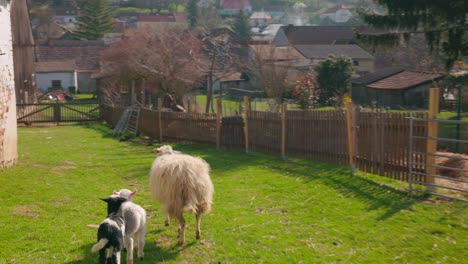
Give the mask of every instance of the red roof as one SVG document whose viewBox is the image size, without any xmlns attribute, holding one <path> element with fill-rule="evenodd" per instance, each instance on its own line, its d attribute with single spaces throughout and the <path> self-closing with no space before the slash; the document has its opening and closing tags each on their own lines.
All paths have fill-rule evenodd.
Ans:
<svg viewBox="0 0 468 264">
<path fill-rule="evenodd" d="M 38 62 L 55 61 L 70 60 L 74 60 L 78 70 L 92 71 L 99 67 L 100 54 L 104 47 L 104 43 L 100 41 L 66 40 L 49 40 L 42 43 L 37 43 L 36 48 L 36 53 Z"/>
<path fill-rule="evenodd" d="M 141 16 L 138 21 L 141 22 L 175 22 L 176 20 L 174 16 L 172 15 L 150 15 L 146 16 Z"/>
<path fill-rule="evenodd" d="M 367 85 L 367 87 L 378 89 L 390 89 L 395 90 L 400 89 L 404 89 L 416 86 L 422 84 L 434 81 L 444 76 L 444 74 L 438 73 L 419 72 L 413 71 L 403 71 L 396 74 Z"/>
<path fill-rule="evenodd" d="M 243 9 L 248 6 L 250 7 L 252 6 L 250 2 L 250 0 L 221 0 L 221 7 L 224 9 Z"/>
</svg>

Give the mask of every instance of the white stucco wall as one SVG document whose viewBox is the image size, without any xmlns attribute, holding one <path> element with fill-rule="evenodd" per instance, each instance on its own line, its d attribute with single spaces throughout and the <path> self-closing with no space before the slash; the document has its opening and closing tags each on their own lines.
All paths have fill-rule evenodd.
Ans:
<svg viewBox="0 0 468 264">
<path fill-rule="evenodd" d="M 10 4 L 6 1 L 0 1 L 0 84 L 0 168 L 9 167 L 16 164 L 18 155 L 17 152 L 17 133 L 16 110 L 15 88 L 13 63 L 12 42 L 10 12 Z"/>
<path fill-rule="evenodd" d="M 47 92 L 49 87 L 52 87 L 52 80 L 61 80 L 62 88 L 66 91 L 68 91 L 68 87 L 73 86 L 77 87 L 76 78 L 76 74 L 73 72 L 65 72 L 43 73 L 39 72 L 37 73 L 36 74 L 36 85 L 38 90 L 42 92 Z"/>
</svg>

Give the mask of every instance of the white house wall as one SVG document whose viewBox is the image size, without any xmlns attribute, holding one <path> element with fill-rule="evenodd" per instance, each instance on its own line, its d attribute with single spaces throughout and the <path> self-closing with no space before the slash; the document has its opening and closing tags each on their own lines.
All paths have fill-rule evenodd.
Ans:
<svg viewBox="0 0 468 264">
<path fill-rule="evenodd" d="M 16 164 L 18 155 L 17 152 L 17 133 L 16 110 L 16 101 L 14 75 L 12 38 L 10 12 L 10 2 L 0 0 L 0 85 L 0 168 L 9 167 Z"/>
<path fill-rule="evenodd" d="M 52 87 L 52 80 L 61 80 L 62 88 L 67 91 L 68 91 L 68 87 L 73 86 L 77 87 L 76 86 L 75 76 L 74 72 L 63 72 L 47 73 L 43 73 L 40 72 L 36 73 L 36 81 L 37 89 L 42 92 L 47 92 L 48 88 Z"/>
</svg>

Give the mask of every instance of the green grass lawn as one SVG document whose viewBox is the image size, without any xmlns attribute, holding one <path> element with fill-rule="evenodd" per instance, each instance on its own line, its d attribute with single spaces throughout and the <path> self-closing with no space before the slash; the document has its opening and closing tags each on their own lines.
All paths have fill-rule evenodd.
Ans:
<svg viewBox="0 0 468 264">
<path fill-rule="evenodd" d="M 96 239 L 96 230 L 86 228 L 85 224 L 98 224 L 105 218 L 106 204 L 98 199 L 120 188 L 136 188 L 140 191 L 134 199 L 148 211 L 148 222 L 144 261 L 134 263 L 463 263 L 468 257 L 467 207 L 465 203 L 444 201 L 409 196 L 401 190 L 406 184 L 367 174 L 350 176 L 348 169 L 327 164 L 295 159 L 284 162 L 280 158 L 254 153 L 247 155 L 240 151 L 216 151 L 213 145 L 173 144 L 174 148 L 206 159 L 212 167 L 211 175 L 215 188 L 213 212 L 202 218 L 202 241 L 195 240 L 194 216 L 187 214 L 186 247 L 177 247 L 177 227 L 174 220 L 168 228 L 163 225 L 164 218 L 159 205 L 150 198 L 148 186 L 148 173 L 154 157 L 152 150 L 156 145 L 137 141 L 119 142 L 111 137 L 112 130 L 99 124 L 85 126 L 19 127 L 19 160 L 17 166 L 0 171 L 0 213 L 1 233 L 0 263 L 97 263 L 98 255 L 89 252 Z"/>
</svg>

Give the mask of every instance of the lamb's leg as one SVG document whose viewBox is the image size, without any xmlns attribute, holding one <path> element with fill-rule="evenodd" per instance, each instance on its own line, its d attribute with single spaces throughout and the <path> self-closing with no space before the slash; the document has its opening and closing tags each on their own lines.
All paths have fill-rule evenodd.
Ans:
<svg viewBox="0 0 468 264">
<path fill-rule="evenodd" d="M 181 246 L 185 243 L 185 220 L 182 214 L 178 217 L 179 223 L 178 234 L 179 240 L 178 245 Z"/>
<path fill-rule="evenodd" d="M 170 220 L 169 216 L 166 214 L 165 219 L 165 226 L 169 226 Z"/>
<path fill-rule="evenodd" d="M 107 254 L 107 249 L 105 248 L 101 248 L 103 249 L 99 250 L 99 264 L 106 264 Z"/>
<path fill-rule="evenodd" d="M 142 260 L 144 256 L 144 252 L 145 238 L 146 228 L 144 227 L 137 233 L 136 242 L 137 250 L 137 255 L 140 260 Z"/>
<path fill-rule="evenodd" d="M 201 220 L 201 214 L 196 214 L 196 239 L 199 240 L 201 236 L 200 224 Z"/>
<path fill-rule="evenodd" d="M 133 256 L 134 242 L 133 238 L 129 236 L 128 236 L 124 239 L 127 240 L 127 244 L 126 242 L 127 248 L 127 264 L 133 264 Z"/>
<path fill-rule="evenodd" d="M 115 255 L 116 255 L 116 262 L 114 263 L 119 264 L 121 263 L 121 251 L 117 251 Z"/>
</svg>

